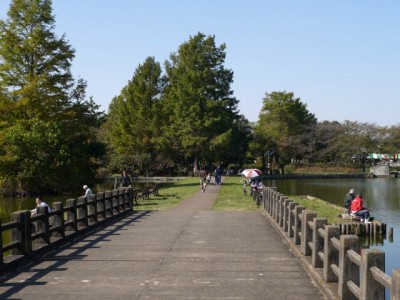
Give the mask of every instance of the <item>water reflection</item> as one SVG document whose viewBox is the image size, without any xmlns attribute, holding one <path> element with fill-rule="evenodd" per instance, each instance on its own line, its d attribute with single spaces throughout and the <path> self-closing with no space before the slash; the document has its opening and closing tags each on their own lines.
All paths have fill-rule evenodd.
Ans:
<svg viewBox="0 0 400 300">
<path fill-rule="evenodd" d="M 336 178 L 328 179 L 296 179 L 274 180 L 264 180 L 265 186 L 276 186 L 278 191 L 286 195 L 310 195 L 324 200 L 342 207 L 346 193 L 352 188 L 357 192 L 361 192 L 366 205 L 371 212 L 371 216 L 387 224 L 387 230 L 393 227 L 393 241 L 386 238 L 381 239 L 369 236 L 360 240 L 362 247 L 367 248 L 379 249 L 385 252 L 385 262 L 386 273 L 391 274 L 393 268 L 400 268 L 400 256 L 398 251 L 400 244 L 400 178 L 348 178 L 344 179 Z"/>
</svg>

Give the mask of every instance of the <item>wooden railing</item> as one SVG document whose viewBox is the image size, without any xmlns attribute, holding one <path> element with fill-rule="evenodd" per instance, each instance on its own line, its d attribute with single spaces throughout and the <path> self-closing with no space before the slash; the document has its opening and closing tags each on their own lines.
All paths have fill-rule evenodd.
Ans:
<svg viewBox="0 0 400 300">
<path fill-rule="evenodd" d="M 332 283 L 337 283 L 337 290 L 332 293 L 340 299 L 349 299 L 376 300 L 385 299 L 385 287 L 390 291 L 391 299 L 400 299 L 400 269 L 394 269 L 391 277 L 385 273 L 385 253 L 379 250 L 364 249 L 360 250 L 359 239 L 356 235 L 341 234 L 341 227 L 337 225 L 328 225 L 326 219 L 318 218 L 315 212 L 307 211 L 306 208 L 291 200 L 286 196 L 280 193 L 273 187 L 264 187 L 262 193 L 262 203 L 264 212 L 268 214 L 274 224 L 299 252 L 301 256 L 311 258 L 303 260 L 312 268 L 323 270 L 320 277 L 317 272 L 311 272 L 321 280 L 329 284 L 331 290 Z"/>
<path fill-rule="evenodd" d="M 24 210 L 11 213 L 11 221 L 4 224 L 0 224 L 0 268 L 3 269 L 8 265 L 29 255 L 33 255 L 37 250 L 56 242 L 60 242 L 73 234 L 78 234 L 83 230 L 99 224 L 113 217 L 119 216 L 129 211 L 131 211 L 135 200 L 133 197 L 132 188 L 121 188 L 110 191 L 103 192 L 76 199 L 67 199 L 65 205 L 61 202 L 54 202 L 50 213 L 47 207 L 37 207 L 37 215 L 31 216 L 30 210 Z M 11 237 L 11 241 L 7 244 L 3 244 L 2 233 L 9 233 Z M 4 257 L 5 252 L 11 253 Z"/>
</svg>

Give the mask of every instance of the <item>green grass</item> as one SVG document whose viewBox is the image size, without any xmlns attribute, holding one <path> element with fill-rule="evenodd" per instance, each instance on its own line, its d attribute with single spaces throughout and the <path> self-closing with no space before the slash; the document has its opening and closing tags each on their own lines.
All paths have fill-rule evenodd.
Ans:
<svg viewBox="0 0 400 300">
<path fill-rule="evenodd" d="M 230 177 L 225 177 L 220 189 L 216 200 L 213 206 L 212 205 L 212 210 L 224 210 L 235 211 L 254 210 L 258 209 L 253 199 L 249 193 L 249 188 L 247 186 L 248 194 L 243 194 L 243 178 L 236 176 L 228 176 Z"/>
<path fill-rule="evenodd" d="M 299 203 L 299 205 L 304 206 L 307 210 L 316 212 L 318 218 L 326 218 L 329 225 L 330 224 L 336 224 L 344 222 L 348 222 L 350 220 L 338 218 L 338 215 L 344 213 L 344 208 L 338 206 L 327 202 L 318 198 L 307 196 L 289 196 L 287 197 L 295 202 Z"/>
<path fill-rule="evenodd" d="M 167 210 L 176 206 L 184 200 L 199 192 L 199 179 L 195 177 L 187 177 L 180 181 L 172 183 L 167 183 L 159 189 L 160 196 L 151 195 L 150 199 L 146 200 L 139 200 L 138 205 L 134 206 L 134 210 Z M 241 211 L 252 210 L 258 209 L 253 199 L 249 193 L 249 187 L 247 186 L 248 194 L 243 193 L 243 178 L 238 176 L 225 177 L 218 194 L 215 202 L 212 207 L 212 210 Z M 335 224 L 347 221 L 337 217 L 338 215 L 343 213 L 343 208 L 314 197 L 304 196 L 287 196 L 292 200 L 303 206 L 308 210 L 316 212 L 318 218 L 326 218 L 329 224 Z"/>
<path fill-rule="evenodd" d="M 134 210 L 167 210 L 176 206 L 184 200 L 188 198 L 199 191 L 199 179 L 195 177 L 188 177 L 177 182 L 171 183 L 167 183 L 163 184 L 159 190 L 160 196 L 151 195 L 150 199 L 144 200 L 139 198 L 138 205 L 134 206 Z"/>
<path fill-rule="evenodd" d="M 199 179 L 195 177 L 188 177 L 180 181 L 173 183 L 169 183 L 161 187 L 159 191 L 160 196 L 151 195 L 150 199 L 146 200 L 140 199 L 138 205 L 134 206 L 134 210 L 167 210 L 176 206 L 184 200 L 199 192 Z M 222 184 L 216 200 L 212 208 L 214 210 L 229 210 L 233 211 L 254 210 L 258 209 L 250 194 L 244 194 L 242 188 L 243 184 L 241 181 L 243 178 L 233 176 L 231 177 L 225 177 L 223 184 Z"/>
</svg>

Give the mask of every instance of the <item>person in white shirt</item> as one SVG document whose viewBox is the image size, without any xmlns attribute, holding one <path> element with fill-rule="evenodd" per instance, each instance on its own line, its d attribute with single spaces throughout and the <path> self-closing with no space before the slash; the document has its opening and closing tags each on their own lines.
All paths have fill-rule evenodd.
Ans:
<svg viewBox="0 0 400 300">
<path fill-rule="evenodd" d="M 85 195 L 84 196 L 86 197 L 92 194 L 92 192 L 90 188 L 86 185 L 84 185 L 83 188 L 85 191 Z"/>
<path fill-rule="evenodd" d="M 48 212 L 52 211 L 51 210 L 47 203 L 43 202 L 40 196 L 37 196 L 35 200 L 36 202 L 36 206 L 37 204 L 36 208 L 31 210 L 31 215 L 36 215 L 37 213 L 37 207 L 48 207 Z"/>
</svg>

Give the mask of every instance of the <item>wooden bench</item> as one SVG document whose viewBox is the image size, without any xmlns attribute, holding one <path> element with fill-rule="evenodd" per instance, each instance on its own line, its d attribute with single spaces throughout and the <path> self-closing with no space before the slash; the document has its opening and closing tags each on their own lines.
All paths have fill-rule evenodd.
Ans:
<svg viewBox="0 0 400 300">
<path fill-rule="evenodd" d="M 137 205 L 138 203 L 138 193 L 142 190 L 140 189 L 136 188 L 138 189 L 133 189 L 132 192 L 132 199 L 134 204 Z"/>
<path fill-rule="evenodd" d="M 161 183 L 158 182 L 156 183 L 150 187 L 149 192 L 149 194 L 153 194 L 154 195 L 159 196 L 159 188 L 161 187 Z"/>
<path fill-rule="evenodd" d="M 146 185 L 143 189 L 139 191 L 137 195 L 137 199 L 141 199 L 145 200 L 150 198 L 150 193 L 149 191 L 151 187 L 150 185 Z"/>
</svg>

